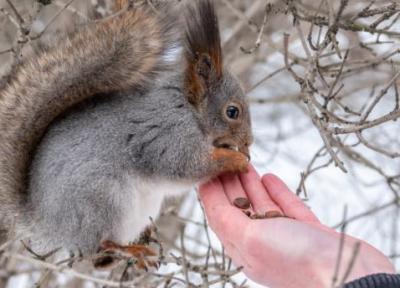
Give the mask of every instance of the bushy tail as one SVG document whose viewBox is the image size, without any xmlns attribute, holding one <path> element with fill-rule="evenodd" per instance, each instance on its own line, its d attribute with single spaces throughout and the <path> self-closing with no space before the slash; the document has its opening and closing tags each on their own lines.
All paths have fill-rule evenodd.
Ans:
<svg viewBox="0 0 400 288">
<path fill-rule="evenodd" d="M 14 222 L 23 209 L 25 199 L 28 168 L 35 148 L 50 123 L 58 116 L 72 106 L 97 94 L 125 90 L 148 85 L 157 73 L 169 67 L 165 56 L 173 46 L 175 38 L 172 17 L 155 15 L 152 11 L 143 8 L 136 10 L 128 10 L 103 20 L 86 25 L 71 36 L 61 41 L 54 47 L 42 52 L 34 58 L 30 59 L 20 66 L 7 85 L 0 93 L 0 229 Z"/>
</svg>

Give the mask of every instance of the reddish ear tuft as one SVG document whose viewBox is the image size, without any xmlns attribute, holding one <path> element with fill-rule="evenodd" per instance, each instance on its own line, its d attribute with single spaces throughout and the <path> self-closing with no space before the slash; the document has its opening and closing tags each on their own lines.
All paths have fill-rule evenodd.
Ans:
<svg viewBox="0 0 400 288">
<path fill-rule="evenodd" d="M 195 105 L 199 104 L 203 98 L 208 85 L 212 82 L 221 78 L 223 69 L 222 56 L 222 52 L 220 40 L 220 35 L 218 25 L 218 21 L 213 4 L 210 0 L 196 0 L 196 7 L 189 6 L 187 15 L 186 48 L 185 55 L 186 59 L 185 84 L 188 96 L 189 102 Z"/>
<path fill-rule="evenodd" d="M 117 12 L 121 10 L 127 5 L 128 5 L 129 0 L 114 0 L 113 11 L 113 12 Z"/>
</svg>

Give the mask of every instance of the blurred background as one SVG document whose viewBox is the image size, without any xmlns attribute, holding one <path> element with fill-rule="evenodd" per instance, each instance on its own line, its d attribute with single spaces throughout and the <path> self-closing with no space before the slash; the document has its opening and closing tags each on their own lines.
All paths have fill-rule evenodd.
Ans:
<svg viewBox="0 0 400 288">
<path fill-rule="evenodd" d="M 400 4 L 395 1 L 298 0 L 274 1 L 215 0 L 219 15 L 225 64 L 229 66 L 242 82 L 251 105 L 255 141 L 251 153 L 254 164 L 261 173 L 272 172 L 281 177 L 294 192 L 298 194 L 325 224 L 367 241 L 388 255 L 399 270 L 399 252 L 400 134 L 400 114 L 398 86 L 400 73 Z M 161 245 L 160 269 L 156 271 L 139 271 L 134 267 L 132 259 L 126 259 L 113 271 L 92 271 L 87 261 L 65 255 L 61 256 L 39 257 L 16 240 L 0 248 L 0 287 L 258 287 L 240 272 L 229 260 L 215 235 L 209 230 L 195 191 L 190 191 L 185 198 L 167 201 L 164 211 L 155 224 L 152 235 Z M 50 45 L 59 37 L 78 26 L 112 14 L 113 0 L 40 0 L 0 0 L 0 69 L 1 85 L 7 82 L 8 77 L 24 58 L 34 54 L 42 45 Z M 181 9 L 182 0 L 154 1 L 133 1 L 135 5 L 149 5 L 158 12 L 162 1 Z"/>
</svg>

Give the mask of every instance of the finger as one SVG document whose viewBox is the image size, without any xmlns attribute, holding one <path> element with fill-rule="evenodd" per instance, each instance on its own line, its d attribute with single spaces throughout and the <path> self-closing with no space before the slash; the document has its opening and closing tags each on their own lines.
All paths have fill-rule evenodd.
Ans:
<svg viewBox="0 0 400 288">
<path fill-rule="evenodd" d="M 228 174 L 224 174 L 219 177 L 224 188 L 224 190 L 227 196 L 231 203 L 237 198 L 242 197 L 247 197 L 247 196 L 237 175 L 238 174 L 230 173 L 226 173 Z"/>
<path fill-rule="evenodd" d="M 220 238 L 229 239 L 234 243 L 240 243 L 242 240 L 244 230 L 249 223 L 249 218 L 236 208 L 231 205 L 224 191 L 220 180 L 217 178 L 207 183 L 200 186 L 199 193 L 200 198 L 203 202 L 208 221 L 211 227 Z"/>
<path fill-rule="evenodd" d="M 215 178 L 210 181 L 202 184 L 201 184 L 199 188 L 199 196 L 201 200 L 206 211 L 207 212 L 213 207 L 217 205 L 230 205 L 230 203 L 226 195 L 225 194 L 224 189 L 219 179 Z"/>
<path fill-rule="evenodd" d="M 232 204 L 235 206 L 234 201 L 238 198 L 248 198 L 243 188 L 240 180 L 238 175 L 237 174 L 229 173 L 230 174 L 225 174 L 219 177 L 223 186 L 225 193 Z M 253 209 L 249 208 L 244 208 L 247 210 L 252 214 L 254 214 L 254 213 Z"/>
<path fill-rule="evenodd" d="M 267 174 L 262 177 L 262 182 L 267 190 L 271 198 L 283 211 L 285 215 L 303 221 L 311 222 L 315 222 L 319 223 L 318 219 L 302 201 L 292 192 L 288 188 L 285 183 L 276 176 L 272 174 Z"/>
<path fill-rule="evenodd" d="M 274 202 L 269 196 L 264 186 L 261 181 L 260 177 L 252 165 L 249 165 L 247 173 L 241 173 L 240 178 L 242 185 L 248 196 L 256 213 L 261 215 L 265 215 L 265 213 L 270 213 L 273 211 L 282 215 L 282 210 Z"/>
</svg>

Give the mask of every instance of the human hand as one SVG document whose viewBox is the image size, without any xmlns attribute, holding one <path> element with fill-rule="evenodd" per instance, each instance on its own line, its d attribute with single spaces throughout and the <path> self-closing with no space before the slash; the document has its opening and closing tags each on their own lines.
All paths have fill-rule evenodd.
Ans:
<svg viewBox="0 0 400 288">
<path fill-rule="evenodd" d="M 278 177 L 271 174 L 264 175 L 261 180 L 253 167 L 249 164 L 249 172 L 238 175 L 224 175 L 200 186 L 199 195 L 203 204 L 210 225 L 223 244 L 227 253 L 237 266 L 243 266 L 243 271 L 247 276 L 255 281 L 272 288 L 311 287 L 332 287 L 332 282 L 336 285 L 351 281 L 364 276 L 377 273 L 394 273 L 394 267 L 382 253 L 363 241 L 346 235 L 344 240 L 338 274 L 334 272 L 338 260 L 339 249 L 341 234 L 319 222 L 317 218 L 296 195 L 292 193 Z M 237 197 L 245 197 L 249 199 L 252 205 L 253 213 L 264 215 L 266 211 L 278 211 L 287 217 L 264 219 L 251 219 L 240 210 L 231 204 Z M 354 253 L 356 245 L 359 245 L 358 253 Z M 333 280 L 335 274 L 337 281 Z"/>
</svg>

